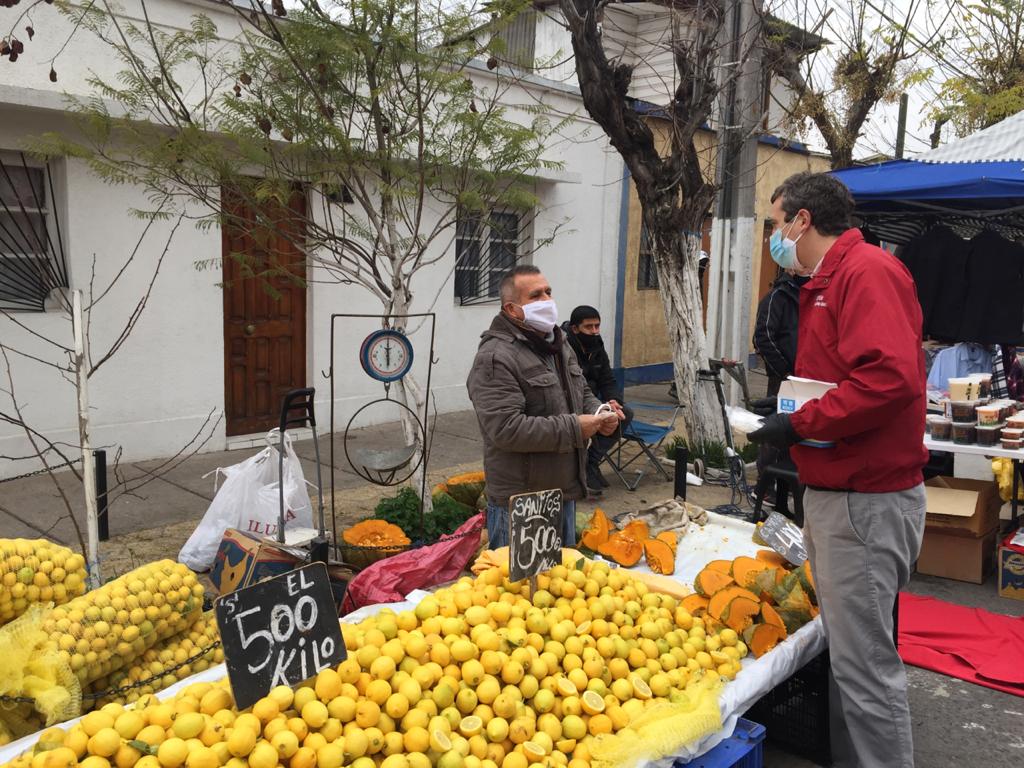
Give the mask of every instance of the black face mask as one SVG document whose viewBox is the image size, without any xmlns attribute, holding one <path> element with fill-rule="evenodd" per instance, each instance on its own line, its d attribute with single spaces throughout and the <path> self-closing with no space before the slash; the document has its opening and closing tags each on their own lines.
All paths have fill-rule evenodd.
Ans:
<svg viewBox="0 0 1024 768">
<path fill-rule="evenodd" d="M 578 333 L 577 336 L 581 346 L 586 351 L 594 351 L 602 346 L 601 338 L 599 334 L 593 335 L 590 334 Z"/>
</svg>

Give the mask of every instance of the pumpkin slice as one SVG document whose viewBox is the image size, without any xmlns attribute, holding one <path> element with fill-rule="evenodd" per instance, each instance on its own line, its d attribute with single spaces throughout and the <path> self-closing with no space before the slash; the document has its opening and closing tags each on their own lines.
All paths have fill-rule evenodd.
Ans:
<svg viewBox="0 0 1024 768">
<path fill-rule="evenodd" d="M 761 619 L 763 623 L 769 624 L 777 627 L 785 630 L 786 626 L 783 620 L 773 606 L 767 603 L 762 603 L 761 608 Z"/>
<path fill-rule="evenodd" d="M 647 565 L 656 573 L 667 575 L 674 573 L 675 563 L 675 549 L 659 537 L 644 542 L 644 551 Z"/>
<path fill-rule="evenodd" d="M 703 616 L 706 612 L 709 604 L 708 598 L 698 594 L 691 594 L 684 598 L 681 603 L 682 607 L 693 617 Z"/>
<path fill-rule="evenodd" d="M 738 586 L 730 586 L 716 592 L 709 600 L 708 614 L 713 617 L 724 620 L 724 610 L 731 600 L 737 597 L 743 597 L 756 603 L 760 603 L 759 597 L 750 591 Z"/>
<path fill-rule="evenodd" d="M 676 554 L 678 545 L 678 535 L 673 531 L 664 531 L 656 535 L 656 539 L 665 543 L 670 547 L 674 555 Z"/>
<path fill-rule="evenodd" d="M 598 553 L 611 558 L 621 566 L 632 567 L 638 563 L 644 552 L 643 539 L 636 539 L 624 530 L 613 534 L 603 543 L 598 548 Z"/>
<path fill-rule="evenodd" d="M 738 633 L 744 632 L 760 614 L 760 601 L 750 599 L 741 595 L 737 595 L 728 602 L 721 614 L 721 619 L 724 624 Z"/>
<path fill-rule="evenodd" d="M 709 569 L 730 575 L 731 575 L 732 561 L 728 560 L 712 560 L 705 567 L 705 569 Z"/>
<path fill-rule="evenodd" d="M 650 532 L 647 523 L 641 520 L 635 520 L 628 523 L 620 532 L 641 542 L 650 538 Z"/>
<path fill-rule="evenodd" d="M 749 586 L 750 590 L 758 594 L 762 601 L 767 602 L 774 602 L 775 598 L 774 594 L 777 586 L 777 578 L 779 569 L 773 568 L 769 568 L 759 572 L 755 576 L 753 585 Z"/>
<path fill-rule="evenodd" d="M 755 558 L 764 561 L 776 567 L 789 569 L 790 566 L 787 560 L 781 555 L 773 550 L 767 549 L 759 549 L 756 553 Z"/>
<path fill-rule="evenodd" d="M 809 563 L 810 562 L 806 560 L 796 572 L 803 588 L 812 602 L 816 602 L 816 597 L 813 576 Z"/>
<path fill-rule="evenodd" d="M 720 633 L 726 626 L 720 621 L 707 615 L 702 618 L 704 624 L 706 633 L 709 635 L 714 635 Z"/>
<path fill-rule="evenodd" d="M 773 649 L 780 642 L 786 638 L 785 630 L 770 624 L 756 624 L 751 627 L 749 635 L 744 635 L 747 640 L 747 644 L 755 658 L 759 658 Z"/>
<path fill-rule="evenodd" d="M 600 508 L 596 508 L 594 513 L 591 517 L 581 537 L 581 542 L 584 546 L 593 551 L 598 551 L 600 546 L 608 541 L 611 533 L 611 524 L 607 517 Z"/>
<path fill-rule="evenodd" d="M 734 584 L 733 578 L 727 574 L 717 570 L 706 567 L 696 576 L 694 582 L 694 588 L 697 593 L 706 597 L 710 597 L 720 590 L 725 588 Z"/>
<path fill-rule="evenodd" d="M 737 584 L 743 587 L 751 588 L 758 573 L 764 570 L 771 568 L 771 565 L 765 561 L 749 557 L 742 556 L 734 559 L 732 567 L 732 575 Z"/>
<path fill-rule="evenodd" d="M 371 547 L 397 547 L 410 545 L 410 541 L 402 529 L 398 526 L 383 520 L 375 519 L 368 519 L 360 522 L 346 530 L 343 534 L 343 539 L 346 543 L 354 546 Z"/>
</svg>

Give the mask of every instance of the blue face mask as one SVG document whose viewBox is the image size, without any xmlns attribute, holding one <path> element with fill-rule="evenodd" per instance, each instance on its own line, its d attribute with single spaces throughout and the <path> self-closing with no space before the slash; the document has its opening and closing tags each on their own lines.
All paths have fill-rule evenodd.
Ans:
<svg viewBox="0 0 1024 768">
<path fill-rule="evenodd" d="M 769 241 L 769 248 L 772 259 L 783 269 L 796 269 L 799 267 L 796 256 L 796 244 L 802 235 L 802 233 L 795 240 L 783 235 L 782 230 L 775 230 L 772 234 Z M 787 232 L 791 229 L 796 219 L 787 228 Z"/>
</svg>

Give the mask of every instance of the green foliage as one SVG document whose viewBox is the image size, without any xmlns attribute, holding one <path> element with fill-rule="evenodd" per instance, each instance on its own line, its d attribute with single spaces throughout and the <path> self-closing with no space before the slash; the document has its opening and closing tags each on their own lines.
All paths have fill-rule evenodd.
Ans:
<svg viewBox="0 0 1024 768">
<path fill-rule="evenodd" d="M 689 459 L 700 458 L 704 461 L 705 466 L 720 469 L 727 469 L 727 447 L 724 442 L 712 440 L 701 441 L 693 445 L 683 437 L 677 435 L 672 442 L 666 445 L 665 452 L 668 458 L 675 460 L 676 451 L 679 446 L 685 447 L 688 451 Z M 745 464 L 755 460 L 758 452 L 756 444 L 748 443 L 736 450 Z"/>
<path fill-rule="evenodd" d="M 363 286 L 388 306 L 411 303 L 410 277 L 448 252 L 458 209 L 531 208 L 536 204 L 533 173 L 559 164 L 544 155 L 545 139 L 561 127 L 541 104 L 517 104 L 513 114 L 505 97 L 515 80 L 485 66 L 492 37 L 478 31 L 490 17 L 477 7 L 459 2 L 430 4 L 411 0 L 303 0 L 283 18 L 216 0 L 218 7 L 237 16 L 218 29 L 207 14 L 194 15 L 189 30 L 177 31 L 101 11 L 64 5 L 64 12 L 107 45 L 122 69 L 116 78 L 91 77 L 95 96 L 73 102 L 83 140 L 68 132 L 44 136 L 32 146 L 38 153 L 82 157 L 108 183 L 141 185 L 151 205 L 139 214 L 155 219 L 183 209 L 198 226 L 235 223 L 247 230 L 271 231 L 300 242 L 320 280 Z M 272 253 L 247 266 L 247 276 L 264 279 L 294 276 Z M 235 206 L 222 205 L 222 190 L 230 190 L 247 208 L 260 208 L 254 223 Z M 307 210 L 299 210 L 292 203 L 297 188 L 306 190 Z M 526 7 L 524 0 L 508 0 L 510 13 Z M 344 205 L 341 190 L 352 196 Z"/>
<path fill-rule="evenodd" d="M 972 3 L 963 3 L 961 12 L 954 21 L 956 33 L 949 36 L 947 52 L 941 60 L 948 75 L 942 83 L 932 117 L 937 121 L 950 122 L 958 136 L 965 136 L 996 123 L 1024 109 L 1024 0 L 982 0 Z"/>
<path fill-rule="evenodd" d="M 433 500 L 433 511 L 424 515 L 423 522 L 422 540 L 426 543 L 433 543 L 442 536 L 452 533 L 464 522 L 477 512 L 473 509 L 458 502 L 447 494 L 437 494 Z M 372 519 L 381 519 L 399 526 L 412 539 L 420 539 L 420 502 L 418 494 L 411 487 L 404 487 L 396 496 L 383 498 L 378 502 Z"/>
</svg>

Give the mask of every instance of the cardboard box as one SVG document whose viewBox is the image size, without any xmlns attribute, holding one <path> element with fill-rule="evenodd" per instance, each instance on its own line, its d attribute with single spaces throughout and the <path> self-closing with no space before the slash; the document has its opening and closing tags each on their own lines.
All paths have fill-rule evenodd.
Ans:
<svg viewBox="0 0 1024 768">
<path fill-rule="evenodd" d="M 825 382 L 791 376 L 782 382 L 777 397 L 777 409 L 779 413 L 794 413 L 811 400 L 818 399 L 838 386 L 834 383 Z M 801 445 L 822 448 L 834 447 L 835 443 L 808 439 L 801 441 Z"/>
<path fill-rule="evenodd" d="M 210 573 L 210 579 L 220 596 L 269 578 L 294 569 L 304 559 L 301 554 L 281 547 L 261 537 L 235 529 L 227 529 L 219 546 L 214 565 Z"/>
<path fill-rule="evenodd" d="M 998 553 L 998 566 L 999 570 L 997 585 L 1000 596 L 1013 599 L 1024 600 L 1024 546 L 1010 544 L 1016 532 L 1008 535 L 1003 541 Z"/>
<path fill-rule="evenodd" d="M 995 566 L 998 529 L 994 527 L 983 536 L 973 537 L 926 528 L 920 553 L 917 563 L 918 573 L 981 584 Z"/>
<path fill-rule="evenodd" d="M 943 477 L 930 478 L 926 483 L 927 509 L 926 524 L 927 530 L 972 537 L 982 536 L 998 525 L 1000 508 L 1002 504 L 995 481 L 983 481 L 961 478 Z"/>
</svg>

